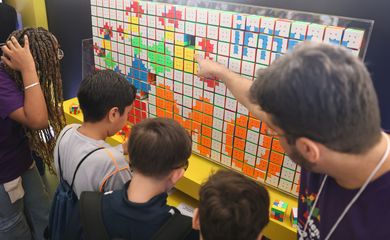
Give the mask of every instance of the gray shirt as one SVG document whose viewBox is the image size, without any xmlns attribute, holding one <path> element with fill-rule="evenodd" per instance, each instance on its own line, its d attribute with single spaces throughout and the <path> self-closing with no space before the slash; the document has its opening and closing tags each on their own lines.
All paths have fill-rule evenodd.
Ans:
<svg viewBox="0 0 390 240">
<path fill-rule="evenodd" d="M 81 159 L 89 153 L 99 147 L 104 147 L 104 149 L 100 149 L 88 156 L 78 169 L 74 183 L 73 189 L 79 198 L 82 191 L 98 191 L 102 192 L 121 189 L 125 183 L 131 179 L 129 165 L 123 154 L 123 149 L 121 144 L 115 147 L 113 147 L 104 141 L 90 138 L 82 134 L 77 129 L 81 126 L 78 124 L 72 124 L 65 127 L 61 132 L 57 141 L 54 153 L 54 164 L 59 178 L 58 153 L 58 146 L 60 156 L 62 172 L 64 178 L 70 185 L 76 168 Z"/>
</svg>

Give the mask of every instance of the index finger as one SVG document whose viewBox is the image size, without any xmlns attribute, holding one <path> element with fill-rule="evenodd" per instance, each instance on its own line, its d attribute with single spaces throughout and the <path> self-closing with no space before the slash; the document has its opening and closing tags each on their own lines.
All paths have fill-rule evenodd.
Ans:
<svg viewBox="0 0 390 240">
<path fill-rule="evenodd" d="M 24 48 L 29 50 L 29 40 L 27 35 L 24 35 Z"/>
<path fill-rule="evenodd" d="M 21 48 L 20 44 L 19 43 L 15 37 L 13 35 L 11 38 L 11 41 L 14 47 L 17 48 Z"/>
</svg>

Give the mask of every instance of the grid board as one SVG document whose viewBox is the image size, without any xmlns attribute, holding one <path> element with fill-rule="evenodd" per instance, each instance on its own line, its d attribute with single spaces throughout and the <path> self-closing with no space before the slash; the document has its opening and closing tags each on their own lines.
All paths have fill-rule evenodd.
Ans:
<svg viewBox="0 0 390 240">
<path fill-rule="evenodd" d="M 301 41 L 309 40 L 344 46 L 356 55 L 360 54 L 365 31 L 360 29 L 345 28 L 300 21 L 187 6 L 145 1 L 115 0 L 91 0 L 91 7 L 95 62 L 96 69 L 112 69 L 122 74 L 138 89 L 137 96 L 129 121 L 134 124 L 148 117 L 165 117 L 175 119 L 190 132 L 193 140 L 193 151 L 202 156 L 290 194 L 298 195 L 299 190 L 300 168 L 286 155 L 277 138 L 266 135 L 267 129 L 266 124 L 253 117 L 233 96 L 221 82 L 211 79 L 201 79 L 195 75 L 198 67 L 193 58 L 195 54 L 219 62 L 235 72 L 253 80 L 257 70 L 269 66 L 273 61 L 292 49 Z"/>
</svg>

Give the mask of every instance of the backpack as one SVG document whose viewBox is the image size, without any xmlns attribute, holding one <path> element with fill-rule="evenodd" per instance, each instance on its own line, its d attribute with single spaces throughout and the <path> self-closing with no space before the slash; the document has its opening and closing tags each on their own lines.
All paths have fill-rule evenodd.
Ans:
<svg viewBox="0 0 390 240">
<path fill-rule="evenodd" d="M 59 169 L 60 181 L 53 198 L 52 204 L 49 217 L 49 224 L 45 231 L 45 237 L 54 240 L 59 240 L 64 238 L 65 229 L 69 222 L 73 212 L 78 200 L 77 196 L 73 190 L 74 181 L 76 176 L 77 171 L 86 158 L 96 151 L 104 148 L 102 147 L 93 150 L 84 156 L 78 164 L 73 175 L 72 181 L 70 185 L 63 178 L 60 157 L 59 150 L 60 142 L 62 138 L 70 128 L 61 136 L 61 138 L 58 143 L 58 149 L 57 149 Z"/>
<path fill-rule="evenodd" d="M 103 222 L 101 202 L 102 202 L 102 197 L 104 194 L 100 192 L 83 192 L 80 197 L 80 210 L 81 224 L 84 230 L 84 235 L 86 240 L 106 240 L 110 239 L 106 229 Z M 185 216 L 178 213 L 174 213 L 169 219 L 154 235 L 152 239 L 155 240 L 181 240 L 185 239 L 191 233 L 192 229 L 192 221 L 190 217 Z"/>
</svg>

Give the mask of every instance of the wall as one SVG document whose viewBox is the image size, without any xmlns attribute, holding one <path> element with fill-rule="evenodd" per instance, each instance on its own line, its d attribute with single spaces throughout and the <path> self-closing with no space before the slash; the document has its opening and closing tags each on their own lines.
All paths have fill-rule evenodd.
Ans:
<svg viewBox="0 0 390 240">
<path fill-rule="evenodd" d="M 23 26 L 27 27 L 43 27 L 47 29 L 48 28 L 48 24 L 47 20 L 46 11 L 45 1 L 43 0 L 8 0 L 4 2 L 12 6 L 20 13 L 21 13 L 23 22 Z"/>
</svg>

